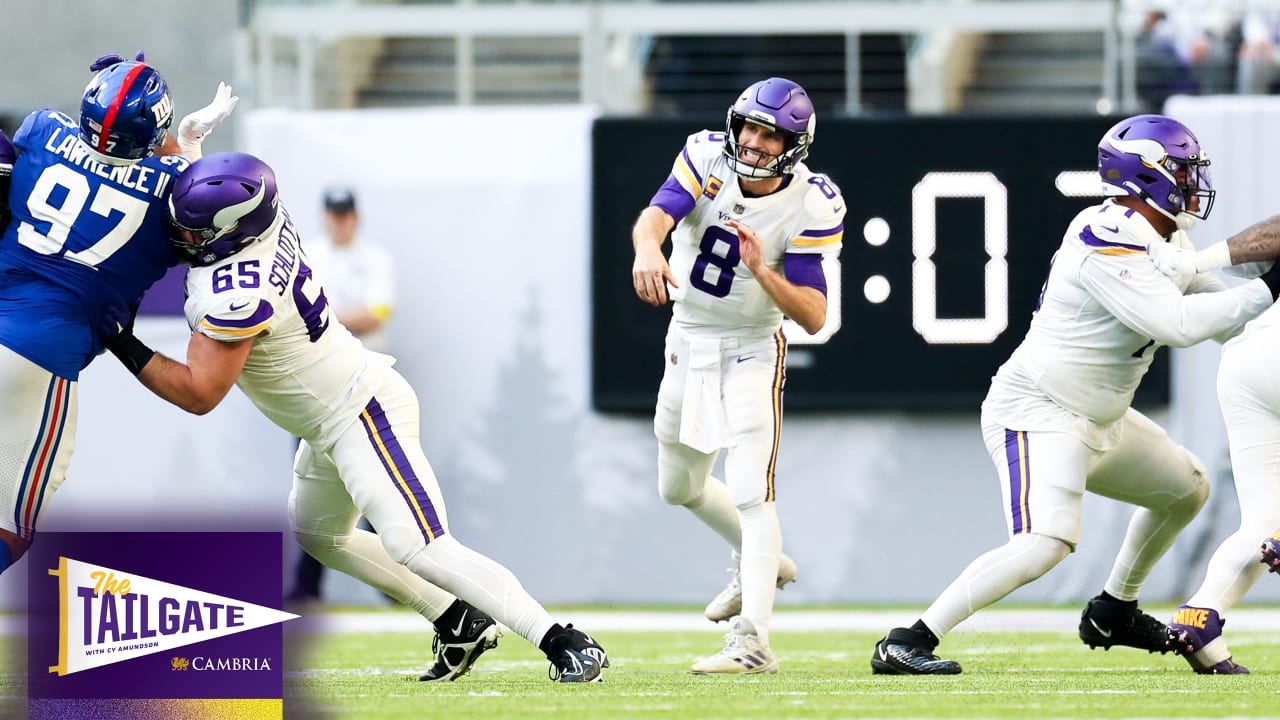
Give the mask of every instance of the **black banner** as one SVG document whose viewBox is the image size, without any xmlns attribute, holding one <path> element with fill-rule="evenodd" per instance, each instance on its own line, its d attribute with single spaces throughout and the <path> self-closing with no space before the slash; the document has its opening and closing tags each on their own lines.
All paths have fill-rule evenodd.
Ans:
<svg viewBox="0 0 1280 720">
<path fill-rule="evenodd" d="M 977 410 L 994 373 L 1024 336 L 1052 257 L 1073 215 L 1101 198 L 1068 196 L 1058 187 L 1061 172 L 1096 172 L 1096 143 L 1115 118 L 942 118 L 820 119 L 808 167 L 832 177 L 848 204 L 841 257 L 840 329 L 823 345 L 790 344 L 787 409 Z M 697 130 L 723 127 L 722 116 L 677 120 L 602 118 L 595 124 L 593 141 L 592 402 L 600 411 L 652 411 L 663 368 L 663 339 L 671 308 L 653 308 L 636 298 L 631 284 L 631 225 L 665 178 L 686 137 Z M 1170 393 L 1167 357 L 1160 353 L 1138 392 L 1138 404 L 1166 404 Z"/>
</svg>

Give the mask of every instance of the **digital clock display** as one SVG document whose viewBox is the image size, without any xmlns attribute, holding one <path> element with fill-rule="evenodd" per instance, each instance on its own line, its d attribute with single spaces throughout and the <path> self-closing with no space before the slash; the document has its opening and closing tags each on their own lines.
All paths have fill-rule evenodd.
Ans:
<svg viewBox="0 0 1280 720">
<path fill-rule="evenodd" d="M 1102 200 L 1101 184 L 1096 175 L 1096 143 L 1115 118 L 825 118 L 820 113 L 814 145 L 805 164 L 838 184 L 848 207 L 839 267 L 828 266 L 828 323 L 812 338 L 791 322 L 784 327 L 790 344 L 786 404 L 788 409 L 977 410 L 992 376 L 1024 336 L 1052 257 L 1070 220 L 1083 208 Z M 592 392 L 594 408 L 604 411 L 652 411 L 663 368 L 663 340 L 671 309 L 648 306 L 634 295 L 631 282 L 631 225 L 665 178 L 687 134 L 724 125 L 723 117 L 686 119 L 599 119 L 594 128 L 592 222 Z M 1168 361 L 1161 353 L 1141 385 L 1138 403 L 1156 404 L 1168 402 Z"/>
</svg>

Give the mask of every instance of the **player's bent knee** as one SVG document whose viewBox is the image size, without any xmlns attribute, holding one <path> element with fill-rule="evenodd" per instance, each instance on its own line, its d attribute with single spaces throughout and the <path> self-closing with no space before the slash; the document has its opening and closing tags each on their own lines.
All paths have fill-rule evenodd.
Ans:
<svg viewBox="0 0 1280 720">
<path fill-rule="evenodd" d="M 318 534 L 301 530 L 294 528 L 294 536 L 299 545 L 307 554 L 323 563 L 338 550 L 342 547 L 350 536 L 337 536 L 329 534 Z"/>
<path fill-rule="evenodd" d="M 1024 584 L 1039 578 L 1066 558 L 1073 550 L 1072 545 L 1058 538 L 1037 533 L 1028 533 L 1013 536 L 1009 544 L 1016 546 L 1022 558 L 1026 574 Z"/>
</svg>

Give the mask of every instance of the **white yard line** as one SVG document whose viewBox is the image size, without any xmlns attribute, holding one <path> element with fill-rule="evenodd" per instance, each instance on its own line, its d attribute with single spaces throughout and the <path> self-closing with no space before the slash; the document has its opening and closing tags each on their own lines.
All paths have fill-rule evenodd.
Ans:
<svg viewBox="0 0 1280 720">
<path fill-rule="evenodd" d="M 629 631 L 696 631 L 725 632 L 727 625 L 708 622 L 696 609 L 687 612 L 611 611 L 591 610 L 552 613 L 557 620 L 571 622 L 592 632 Z M 918 610 L 784 610 L 775 613 L 771 630 L 783 632 L 824 631 L 854 631 L 881 632 L 896 626 L 908 625 L 918 618 Z M 429 632 L 430 626 L 422 617 L 406 612 L 322 612 L 303 616 L 301 620 L 290 622 L 286 627 L 295 632 L 365 633 L 376 632 Z M 957 627 L 956 631 L 996 631 L 1019 632 L 1042 631 L 1074 631 L 1079 621 L 1080 611 L 1075 609 L 989 609 L 979 613 Z M 1280 631 L 1280 608 L 1237 608 L 1228 615 L 1232 632 L 1255 631 Z"/>
</svg>

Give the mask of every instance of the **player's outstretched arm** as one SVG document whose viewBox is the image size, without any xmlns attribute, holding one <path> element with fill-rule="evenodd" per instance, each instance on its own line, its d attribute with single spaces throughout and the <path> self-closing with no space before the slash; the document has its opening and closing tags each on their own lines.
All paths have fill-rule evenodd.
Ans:
<svg viewBox="0 0 1280 720">
<path fill-rule="evenodd" d="M 1196 274 L 1230 266 L 1248 263 L 1272 261 L 1280 257 L 1280 214 L 1254 224 L 1222 241 L 1199 251 L 1178 248 L 1167 245 L 1154 246 L 1152 250 L 1153 262 L 1167 276 Z"/>
<path fill-rule="evenodd" d="M 667 236 L 675 226 L 675 220 L 659 206 L 648 206 L 639 216 L 633 228 L 632 238 L 635 255 L 633 266 L 633 286 L 638 297 L 647 303 L 657 306 L 665 304 L 668 298 L 666 284 L 670 283 L 674 287 L 679 287 L 662 252 L 662 246 Z"/>
<path fill-rule="evenodd" d="M 129 331 L 108 344 L 108 348 L 136 376 L 142 384 L 163 399 L 193 414 L 202 415 L 208 413 L 221 402 L 237 379 L 255 342 L 254 338 L 233 342 L 218 341 L 199 333 L 193 333 L 188 347 L 186 364 L 179 362 L 153 350 L 142 343 Z"/>
</svg>

